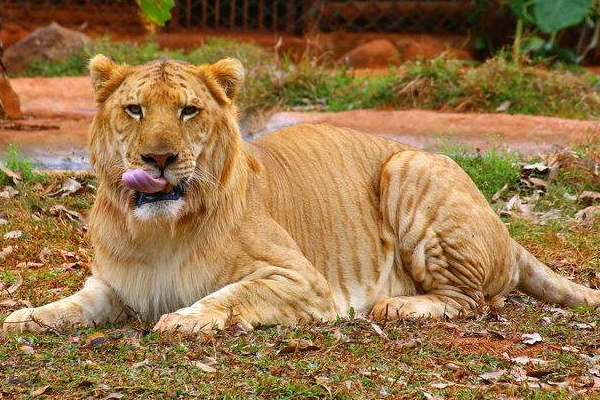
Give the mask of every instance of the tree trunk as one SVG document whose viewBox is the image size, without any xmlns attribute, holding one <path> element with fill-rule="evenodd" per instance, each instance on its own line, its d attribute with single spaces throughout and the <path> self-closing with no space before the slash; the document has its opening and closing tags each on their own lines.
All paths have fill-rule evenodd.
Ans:
<svg viewBox="0 0 600 400">
<path fill-rule="evenodd" d="M 3 52 L 3 45 L 0 37 L 0 118 L 17 119 L 21 117 L 20 104 L 19 98 L 12 88 L 6 74 L 6 68 L 2 60 Z M 2 29 L 2 20 L 0 15 L 0 32 Z"/>
</svg>

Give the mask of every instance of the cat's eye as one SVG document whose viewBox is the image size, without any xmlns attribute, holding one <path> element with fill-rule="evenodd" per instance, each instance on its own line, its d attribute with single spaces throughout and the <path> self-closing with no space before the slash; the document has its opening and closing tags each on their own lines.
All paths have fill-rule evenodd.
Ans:
<svg viewBox="0 0 600 400">
<path fill-rule="evenodd" d="M 180 114 L 180 118 L 184 121 L 186 121 L 195 116 L 200 112 L 199 108 L 195 106 L 187 106 L 183 107 Z"/>
<path fill-rule="evenodd" d="M 134 104 L 130 104 L 125 107 L 125 110 L 127 114 L 136 119 L 141 119 L 143 115 L 142 107 L 139 105 Z"/>
</svg>

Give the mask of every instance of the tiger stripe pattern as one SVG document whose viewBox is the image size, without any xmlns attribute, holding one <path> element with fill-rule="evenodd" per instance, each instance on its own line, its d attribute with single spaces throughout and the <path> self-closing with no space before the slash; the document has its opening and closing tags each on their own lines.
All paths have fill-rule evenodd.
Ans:
<svg viewBox="0 0 600 400">
<path fill-rule="evenodd" d="M 55 330 L 63 326 L 89 326 L 125 319 L 132 314 L 153 322 L 155 331 L 207 335 L 236 323 L 249 329 L 266 324 L 294 324 L 313 321 L 329 321 L 354 311 L 377 320 L 453 317 L 483 306 L 500 307 L 506 294 L 515 288 L 545 301 L 568 306 L 600 304 L 600 292 L 575 283 L 555 273 L 515 242 L 468 175 L 451 159 L 363 133 L 327 125 L 301 125 L 285 128 L 249 143 L 243 141 L 237 121 L 235 99 L 244 79 L 241 62 L 230 58 L 211 65 L 197 66 L 169 59 L 138 66 L 120 65 L 99 54 L 90 61 L 91 77 L 99 110 L 91 125 L 89 145 L 99 184 L 88 226 L 95 254 L 90 277 L 78 293 L 43 306 L 15 311 L 3 322 L 3 330 L 15 332 Z M 136 201 L 140 195 L 124 185 L 120 177 L 125 171 L 140 167 L 155 178 L 166 179 L 171 187 L 182 187 L 181 197 L 142 204 Z M 177 155 L 171 164 L 160 168 L 142 156 L 149 153 Z"/>
</svg>

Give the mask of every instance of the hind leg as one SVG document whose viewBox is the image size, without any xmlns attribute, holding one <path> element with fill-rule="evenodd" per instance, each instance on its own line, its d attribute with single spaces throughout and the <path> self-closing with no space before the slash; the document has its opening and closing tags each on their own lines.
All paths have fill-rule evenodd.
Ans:
<svg viewBox="0 0 600 400">
<path fill-rule="evenodd" d="M 402 268 L 413 280 L 420 294 L 413 296 L 403 296 L 382 298 L 373 306 L 372 315 L 375 319 L 422 318 L 454 317 L 465 311 L 478 307 L 504 290 L 512 273 L 512 263 L 508 232 L 466 173 L 449 158 L 417 151 L 403 151 L 391 157 L 383 167 L 380 178 L 382 225 L 384 232 L 395 237 L 395 257 L 397 268 Z"/>
</svg>

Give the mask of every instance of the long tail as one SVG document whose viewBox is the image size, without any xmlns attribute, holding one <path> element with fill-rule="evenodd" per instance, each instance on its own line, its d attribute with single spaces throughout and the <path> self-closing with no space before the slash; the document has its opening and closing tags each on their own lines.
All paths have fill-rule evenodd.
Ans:
<svg viewBox="0 0 600 400">
<path fill-rule="evenodd" d="M 584 305 L 600 305 L 600 291 L 589 288 L 571 281 L 568 279 L 559 275 L 539 261 L 517 242 L 513 241 L 513 247 L 516 255 L 516 259 L 519 269 L 519 274 L 518 289 L 525 293 L 543 301 L 569 307 Z"/>
</svg>

